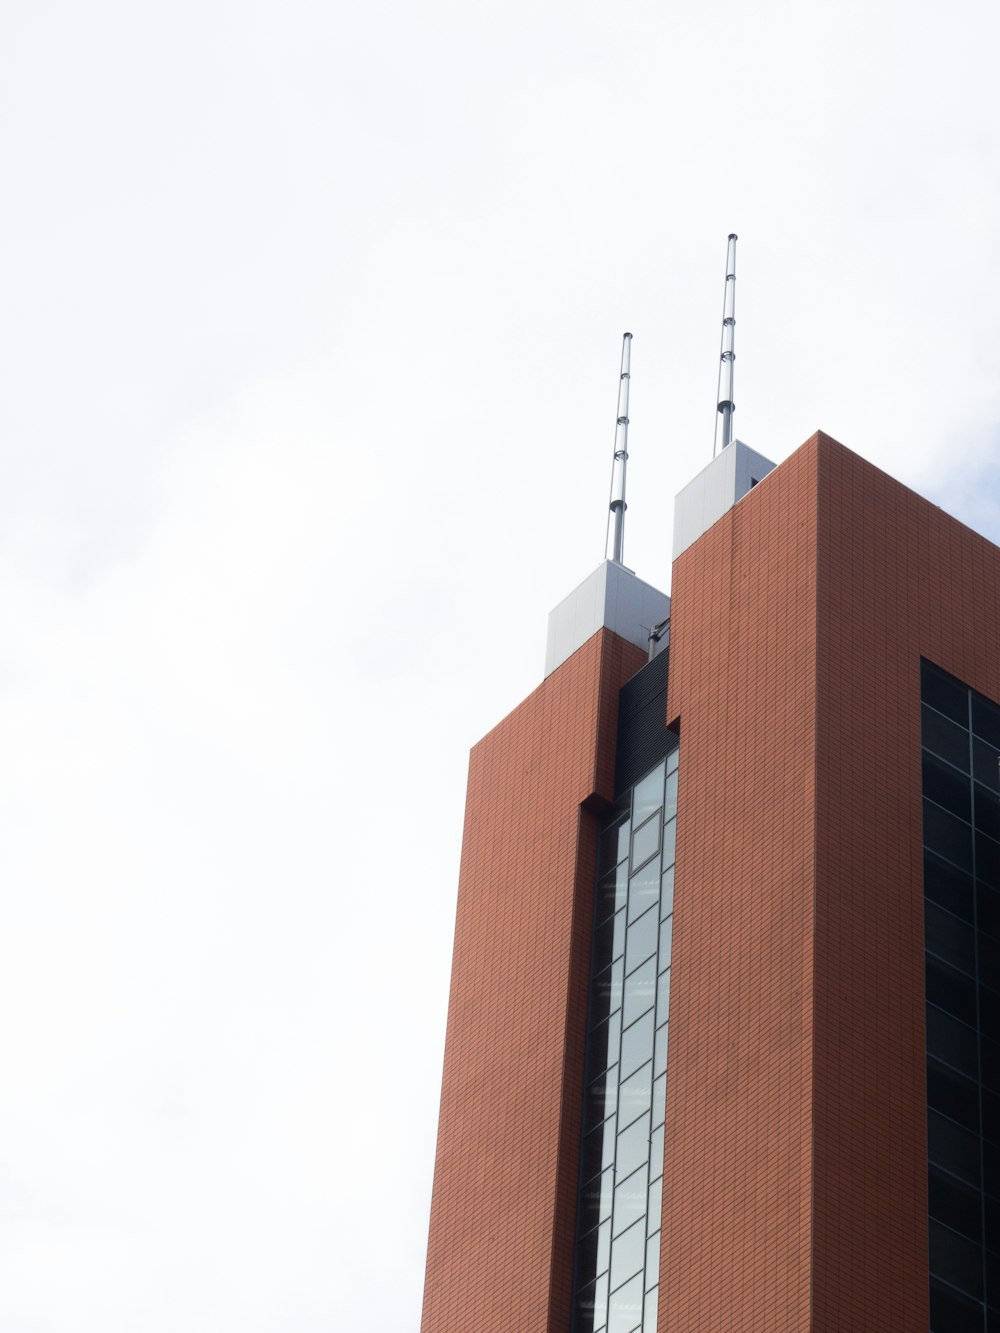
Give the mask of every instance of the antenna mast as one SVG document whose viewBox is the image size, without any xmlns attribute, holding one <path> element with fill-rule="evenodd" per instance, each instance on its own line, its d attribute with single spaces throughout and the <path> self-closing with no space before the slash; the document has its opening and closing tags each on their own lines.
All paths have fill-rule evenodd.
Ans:
<svg viewBox="0 0 1000 1333">
<path fill-rule="evenodd" d="M 611 493 L 606 538 L 605 554 L 607 558 L 612 516 L 614 521 L 612 553 L 610 558 L 617 563 L 622 563 L 625 501 L 626 469 L 628 456 L 627 441 L 629 420 L 628 413 L 630 377 L 630 357 L 632 334 L 625 331 L 623 340 L 611 485 Z"/>
<path fill-rule="evenodd" d="M 727 258 L 719 373 L 717 413 L 722 417 L 721 448 L 725 449 L 732 441 L 732 417 L 735 405 L 733 399 L 734 370 L 735 294 L 735 263 L 737 235 L 733 233 L 728 235 Z M 713 459 L 717 454 L 719 433 L 717 421 L 713 453 Z"/>
</svg>

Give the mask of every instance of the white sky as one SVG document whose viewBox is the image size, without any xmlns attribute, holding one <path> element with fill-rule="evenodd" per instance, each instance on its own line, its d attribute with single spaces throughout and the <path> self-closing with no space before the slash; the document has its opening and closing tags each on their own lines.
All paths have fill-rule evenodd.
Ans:
<svg viewBox="0 0 1000 1333">
<path fill-rule="evenodd" d="M 819 427 L 998 540 L 1000 536 L 1000 354 L 997 339 L 1000 134 L 995 90 L 999 13 L 990 3 L 541 4 L 177 0 L 172 4 L 8 0 L 0 24 L 0 1289 L 3 1333 L 409 1333 L 418 1327 L 468 747 L 541 679 L 546 614 L 602 557 L 622 331 L 634 331 L 627 562 L 651 583 L 668 585 L 672 496 L 711 456 L 726 236 L 738 231 L 736 434 L 778 461 Z"/>
</svg>

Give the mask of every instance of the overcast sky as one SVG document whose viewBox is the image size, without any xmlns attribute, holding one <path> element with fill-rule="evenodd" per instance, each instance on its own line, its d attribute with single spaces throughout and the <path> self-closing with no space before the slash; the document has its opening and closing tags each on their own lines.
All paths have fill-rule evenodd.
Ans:
<svg viewBox="0 0 1000 1333">
<path fill-rule="evenodd" d="M 207 1 L 6 0 L 0 25 L 0 1321 L 2 1333 L 412 1333 L 418 1329 L 468 748 L 541 680 L 547 612 L 602 559 L 622 331 L 634 332 L 626 564 L 668 588 L 673 493 L 711 458 L 726 233 L 738 231 L 735 434 L 778 462 L 818 428 L 1000 540 L 998 8 L 990 3 L 590 3 Z"/>
</svg>

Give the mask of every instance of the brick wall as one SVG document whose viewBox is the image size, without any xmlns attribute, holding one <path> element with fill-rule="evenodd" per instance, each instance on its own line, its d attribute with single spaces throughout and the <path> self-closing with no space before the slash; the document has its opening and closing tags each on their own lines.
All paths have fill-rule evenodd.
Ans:
<svg viewBox="0 0 1000 1333">
<path fill-rule="evenodd" d="M 591 919 L 594 892 L 597 812 L 611 799 L 619 688 L 645 661 L 643 653 L 608 631 L 599 631 L 474 748 L 471 755 L 422 1325 L 422 1333 L 565 1333 L 569 1328 Z"/>
<path fill-rule="evenodd" d="M 824 435 L 815 436 L 679 558 L 673 569 L 669 718 L 681 718 L 681 759 L 660 1317 L 660 1333 L 811 1330 L 815 1333 L 912 1333 L 928 1327 L 919 717 L 919 659 L 923 654 L 993 699 L 1000 697 L 1000 551 Z"/>
<path fill-rule="evenodd" d="M 816 445 L 812 442 L 767 478 L 674 562 L 668 718 L 681 717 L 678 822 L 659 1326 L 674 1333 L 805 1330 L 808 1326 L 811 1170 L 813 825 L 816 664 Z"/>
</svg>

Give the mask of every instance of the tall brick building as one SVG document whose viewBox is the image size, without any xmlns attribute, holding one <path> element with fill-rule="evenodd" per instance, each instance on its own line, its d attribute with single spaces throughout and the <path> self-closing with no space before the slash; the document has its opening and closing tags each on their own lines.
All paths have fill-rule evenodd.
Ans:
<svg viewBox="0 0 1000 1333">
<path fill-rule="evenodd" d="M 677 499 L 671 600 L 608 561 L 552 614 L 543 684 L 474 748 L 471 756 L 422 1333 L 835 1333 L 1000 1333 L 1000 706 L 1000 549 L 820 433 L 777 468 L 735 441 Z"/>
</svg>

